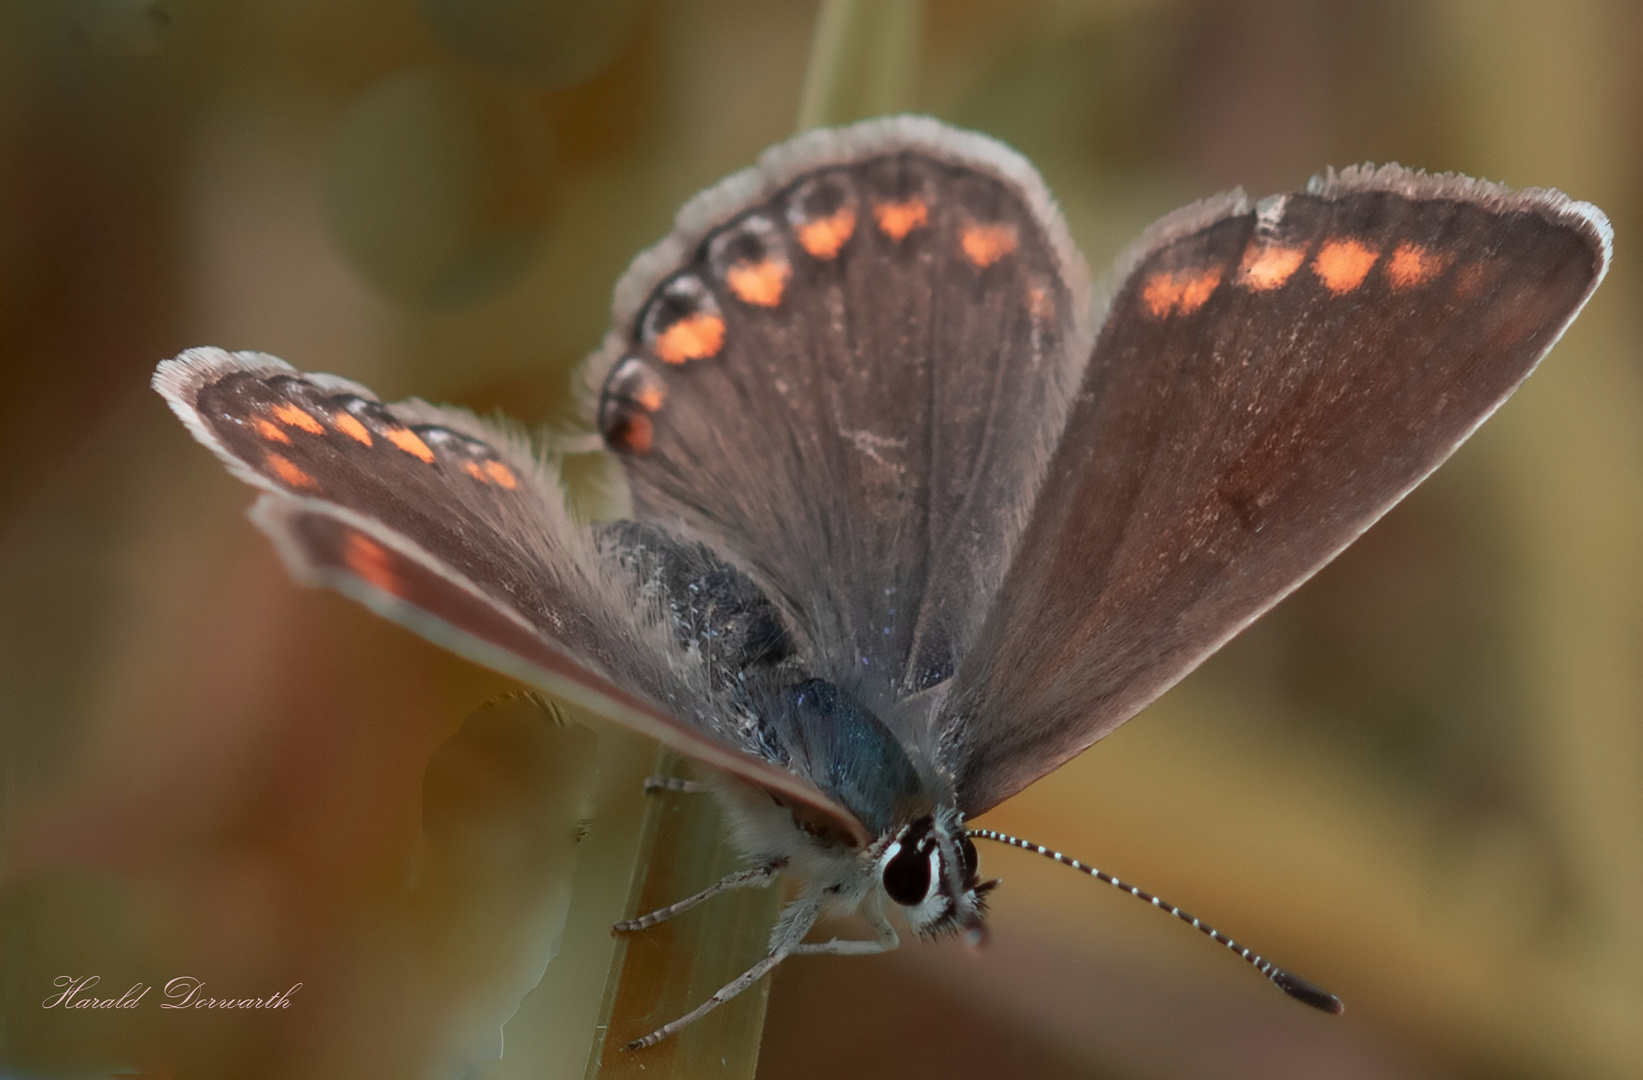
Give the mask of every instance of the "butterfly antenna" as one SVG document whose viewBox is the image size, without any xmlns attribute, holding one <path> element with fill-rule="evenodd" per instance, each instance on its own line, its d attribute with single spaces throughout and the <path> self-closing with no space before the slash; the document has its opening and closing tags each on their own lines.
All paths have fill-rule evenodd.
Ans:
<svg viewBox="0 0 1643 1080">
<path fill-rule="evenodd" d="M 971 829 L 966 831 L 969 837 L 985 839 L 1030 851 L 1092 876 L 1160 909 L 1198 930 L 1243 958 L 1287 995 L 1310 1006 L 1332 1014 L 1342 1014 L 1345 1005 L 1335 995 L 1274 964 L 1177 907 L 1129 883 L 1059 852 L 992 829 Z"/>
</svg>

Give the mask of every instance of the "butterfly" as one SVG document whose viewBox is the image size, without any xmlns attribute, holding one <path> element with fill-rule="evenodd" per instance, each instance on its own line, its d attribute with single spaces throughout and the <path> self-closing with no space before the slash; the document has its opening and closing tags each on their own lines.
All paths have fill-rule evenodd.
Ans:
<svg viewBox="0 0 1643 1080">
<path fill-rule="evenodd" d="M 388 405 L 346 378 L 300 372 L 271 355 L 199 347 L 160 364 L 153 383 L 191 432 L 261 494 L 251 513 L 298 581 L 332 587 L 456 652 L 606 716 L 694 758 L 725 807 L 750 866 L 696 897 L 618 927 L 639 930 L 724 890 L 791 875 L 800 882 L 762 960 L 695 1010 L 632 1044 L 652 1046 L 798 953 L 879 953 L 899 943 L 893 913 L 919 937 L 983 934 L 987 893 L 973 839 L 1037 846 L 966 824 L 1114 730 L 1333 557 L 1441 463 L 1529 374 L 1594 291 L 1610 262 L 1611 230 L 1600 210 L 1560 195 L 1390 167 L 1349 169 L 1255 203 L 1235 191 L 1183 208 L 1153 225 L 1118 263 L 1108 299 L 1092 301 L 1086 268 L 1046 187 L 1029 162 L 994 140 L 915 116 L 801 134 L 684 205 L 671 235 L 637 258 L 615 289 L 613 329 L 582 371 L 586 413 L 623 479 L 626 515 L 587 523 L 567 511 L 556 461 L 515 432 L 416 399 Z M 1338 999 L 1192 920 L 1301 1001 L 1338 1012 Z M 823 913 L 859 910 L 876 934 L 869 941 L 804 941 Z"/>
</svg>

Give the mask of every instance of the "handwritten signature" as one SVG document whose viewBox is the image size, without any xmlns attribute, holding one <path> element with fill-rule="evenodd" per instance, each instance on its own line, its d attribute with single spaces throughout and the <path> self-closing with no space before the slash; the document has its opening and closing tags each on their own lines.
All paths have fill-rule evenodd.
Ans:
<svg viewBox="0 0 1643 1080">
<path fill-rule="evenodd" d="M 165 983 L 161 993 L 166 1000 L 159 1003 L 161 1009 L 282 1009 L 290 1007 L 290 998 L 304 985 L 300 981 L 283 991 L 262 997 L 220 997 L 205 994 L 205 981 L 191 976 L 178 976 Z M 135 983 L 118 997 L 97 997 L 92 991 L 102 982 L 99 975 L 78 976 L 62 975 L 52 981 L 61 992 L 42 1000 L 42 1008 L 85 1009 L 136 1009 L 153 986 L 141 982 Z"/>
</svg>

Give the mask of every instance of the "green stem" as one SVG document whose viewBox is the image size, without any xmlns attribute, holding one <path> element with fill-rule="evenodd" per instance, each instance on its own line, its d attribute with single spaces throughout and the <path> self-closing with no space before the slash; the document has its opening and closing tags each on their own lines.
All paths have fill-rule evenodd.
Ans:
<svg viewBox="0 0 1643 1080">
<path fill-rule="evenodd" d="M 797 127 L 799 131 L 909 110 L 913 103 L 924 10 L 923 0 L 822 0 L 801 98 Z"/>
</svg>

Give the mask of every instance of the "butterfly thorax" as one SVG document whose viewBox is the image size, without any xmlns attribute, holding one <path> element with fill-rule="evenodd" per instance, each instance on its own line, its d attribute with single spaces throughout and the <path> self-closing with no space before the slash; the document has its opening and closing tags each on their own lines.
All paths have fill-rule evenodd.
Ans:
<svg viewBox="0 0 1643 1080">
<path fill-rule="evenodd" d="M 757 752 L 807 778 L 832 800 L 849 811 L 876 840 L 865 848 L 855 848 L 805 816 L 803 809 L 772 801 L 767 792 L 722 778 L 716 785 L 737 824 L 738 838 L 749 853 L 827 890 L 839 906 L 853 908 L 881 889 L 922 937 L 978 929 L 986 889 L 978 881 L 974 848 L 964 834 L 963 818 L 878 713 L 847 686 L 813 673 L 780 611 L 751 578 L 706 545 L 685 540 L 654 524 L 618 520 L 598 527 L 600 542 L 637 576 L 642 593 L 658 604 L 678 643 L 699 663 L 726 708 L 743 712 L 753 721 L 751 744 Z"/>
</svg>

